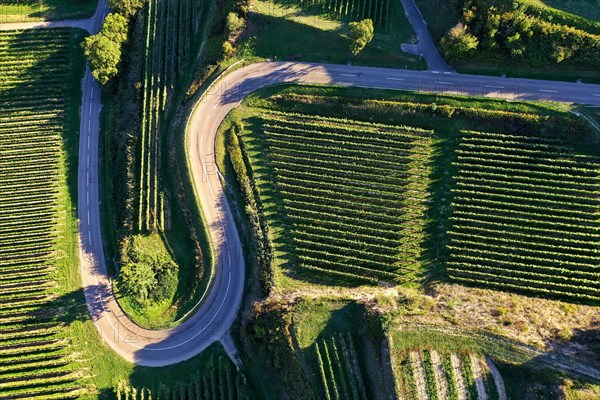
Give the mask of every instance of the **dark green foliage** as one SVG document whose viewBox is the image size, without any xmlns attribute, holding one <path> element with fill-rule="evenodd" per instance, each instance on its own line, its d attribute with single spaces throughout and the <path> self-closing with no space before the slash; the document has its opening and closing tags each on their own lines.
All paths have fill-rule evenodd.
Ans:
<svg viewBox="0 0 600 400">
<path fill-rule="evenodd" d="M 596 70 L 600 62 L 600 30 L 595 25 L 583 22 L 579 19 L 553 18 L 564 14 L 551 14 L 541 9 L 503 0 L 465 0 L 463 6 L 463 16 L 460 24 L 451 30 L 442 41 L 442 46 L 447 56 L 455 60 L 464 59 L 470 51 L 460 51 L 467 48 L 479 50 L 478 61 L 499 61 L 498 54 L 508 57 L 525 65 L 541 67 L 550 64 L 568 63 L 578 68 Z"/>
<path fill-rule="evenodd" d="M 259 281 L 262 295 L 267 296 L 273 285 L 273 271 L 271 265 L 273 256 L 272 253 L 272 245 L 269 238 L 269 232 L 267 223 L 261 218 L 262 208 L 260 204 L 253 179 L 248 170 L 242 148 L 238 138 L 238 133 L 242 128 L 235 123 L 227 133 L 227 151 L 240 188 L 245 200 L 245 211 L 250 221 L 252 238 L 252 245 L 255 250 L 256 258 L 256 264 L 259 270 Z"/>
<path fill-rule="evenodd" d="M 267 300 L 262 303 L 254 303 L 252 310 L 251 318 L 247 324 L 246 333 L 262 362 L 276 375 L 282 379 L 277 381 L 269 382 L 272 392 L 273 398 L 277 398 L 276 393 L 283 392 L 289 400 L 302 399 L 314 399 L 314 395 L 311 387 L 304 375 L 291 342 L 289 335 L 291 316 L 289 307 L 283 301 Z"/>
<path fill-rule="evenodd" d="M 139 9 L 144 5 L 147 0 L 107 0 L 109 6 L 112 10 L 124 15 L 128 18 L 136 14 Z"/>
</svg>

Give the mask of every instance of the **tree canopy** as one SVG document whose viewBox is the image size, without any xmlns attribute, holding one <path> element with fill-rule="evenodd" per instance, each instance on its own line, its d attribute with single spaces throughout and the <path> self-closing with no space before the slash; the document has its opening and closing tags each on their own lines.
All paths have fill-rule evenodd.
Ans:
<svg viewBox="0 0 600 400">
<path fill-rule="evenodd" d="M 370 19 L 365 19 L 358 22 L 351 22 L 349 25 L 349 36 L 351 40 L 350 49 L 353 55 L 357 55 L 367 44 L 371 42 L 374 36 L 374 30 L 373 21 Z"/>
<path fill-rule="evenodd" d="M 153 290 L 157 285 L 157 281 L 154 270 L 151 265 L 144 263 L 131 263 L 124 266 L 121 270 L 119 276 L 121 287 L 127 292 L 132 294 L 137 301 L 141 302 L 145 302 L 148 298 Z"/>
<path fill-rule="evenodd" d="M 99 33 L 86 38 L 82 44 L 85 57 L 90 65 L 93 76 L 103 85 L 107 84 L 109 80 L 118 73 L 118 65 L 121 59 L 122 44 L 127 41 L 128 26 L 128 22 L 126 18 L 119 14 L 109 14 L 106 19 Z"/>
<path fill-rule="evenodd" d="M 146 0 L 108 0 L 108 4 L 111 9 L 127 17 L 131 17 L 143 6 Z"/>
</svg>

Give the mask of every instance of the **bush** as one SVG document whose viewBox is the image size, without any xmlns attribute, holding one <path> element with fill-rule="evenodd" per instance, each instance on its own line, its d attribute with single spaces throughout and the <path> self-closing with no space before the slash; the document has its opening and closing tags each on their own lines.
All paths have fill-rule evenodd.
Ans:
<svg viewBox="0 0 600 400">
<path fill-rule="evenodd" d="M 370 19 L 365 19 L 359 22 L 351 22 L 349 25 L 349 36 L 351 40 L 350 49 L 353 55 L 357 55 L 367 44 L 371 42 L 374 36 L 374 30 L 373 21 Z"/>
<path fill-rule="evenodd" d="M 223 44 L 223 53 L 225 58 L 230 58 L 234 56 L 235 54 L 235 50 L 231 42 L 229 41 L 225 41 Z"/>
<path fill-rule="evenodd" d="M 149 265 L 144 263 L 129 263 L 121 269 L 119 276 L 120 287 L 127 293 L 132 295 L 136 301 L 142 303 L 146 302 L 152 290 L 157 286 L 157 282 L 153 268 Z"/>
<path fill-rule="evenodd" d="M 467 32 L 469 27 L 459 22 L 448 32 L 447 36 L 442 39 L 441 44 L 442 49 L 447 57 L 452 58 L 459 58 L 464 56 L 476 49 L 479 44 L 479 40 L 473 35 Z"/>
<path fill-rule="evenodd" d="M 168 264 L 157 271 L 156 276 L 157 284 L 150 297 L 154 301 L 161 301 L 167 299 L 171 299 L 176 293 L 178 285 L 178 267 L 174 264 Z"/>
<path fill-rule="evenodd" d="M 550 62 L 556 64 L 568 61 L 579 67 L 595 70 L 600 63 L 600 29 L 577 18 L 567 18 L 562 14 L 555 14 L 515 2 L 487 0 L 469 0 L 464 2 L 462 21 L 449 31 L 446 37 L 442 39 L 441 46 L 446 56 L 452 59 L 465 59 L 474 49 L 483 50 L 480 60 L 485 61 L 484 57 L 488 57 L 490 61 L 498 62 L 498 55 L 511 58 L 520 63 L 530 66 L 545 66 Z"/>
</svg>

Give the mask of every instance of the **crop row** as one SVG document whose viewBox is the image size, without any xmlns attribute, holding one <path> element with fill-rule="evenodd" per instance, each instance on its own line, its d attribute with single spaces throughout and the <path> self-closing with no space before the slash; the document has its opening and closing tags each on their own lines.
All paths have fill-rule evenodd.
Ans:
<svg viewBox="0 0 600 400">
<path fill-rule="evenodd" d="M 3 372 L 0 390 L 4 398 L 72 398 L 82 394 L 79 367 L 68 354 L 68 343 L 61 339 L 62 326 L 50 316 L 57 314 L 54 273 L 56 263 L 59 222 L 66 215 L 59 197 L 62 180 L 64 153 L 63 132 L 69 107 L 75 109 L 80 99 L 70 97 L 73 70 L 70 65 L 77 49 L 74 31 L 59 29 L 53 31 L 30 31 L 0 34 L 0 96 L 3 106 L 0 125 L 0 297 L 3 303 L 0 328 L 0 368 Z"/>
<path fill-rule="evenodd" d="M 143 87 L 140 134 L 138 146 L 137 177 L 137 190 L 132 191 L 138 206 L 137 231 L 155 231 L 164 227 L 164 195 L 161 188 L 160 177 L 162 154 L 161 146 L 165 136 L 166 122 L 163 117 L 171 103 L 178 80 L 184 73 L 190 60 L 192 39 L 198 28 L 197 17 L 199 2 L 188 0 L 169 1 L 165 0 L 152 0 L 147 2 L 145 17 L 146 28 L 145 47 L 146 51 L 143 72 Z"/>
<path fill-rule="evenodd" d="M 145 400 L 154 398 L 159 400 L 192 399 L 217 400 L 250 400 L 249 392 L 244 379 L 237 372 L 230 362 L 223 357 L 219 357 L 217 361 L 212 357 L 203 368 L 192 374 L 192 378 L 188 381 L 157 383 L 152 387 L 134 387 L 120 381 L 113 390 L 117 400 Z"/>
<path fill-rule="evenodd" d="M 451 221 L 448 270 L 451 278 L 461 282 L 511 290 L 521 288 L 524 292 L 574 300 L 600 301 L 598 278 L 600 231 L 598 190 L 600 186 L 600 158 L 580 155 L 559 140 L 537 144 L 510 135 L 470 133 L 463 133 L 459 146 L 456 165 L 458 173 L 453 191 L 453 210 Z"/>
<path fill-rule="evenodd" d="M 261 192 L 274 189 L 277 211 L 284 220 L 295 247 L 295 258 L 299 272 L 337 279 L 345 283 L 352 281 L 375 283 L 380 280 L 408 279 L 405 269 L 417 267 L 424 235 L 424 216 L 428 194 L 429 161 L 432 154 L 430 133 L 403 127 L 318 117 L 280 112 L 269 112 L 262 115 L 262 130 L 256 135 L 243 138 Z M 256 160 L 251 155 L 266 152 L 269 156 Z"/>
<path fill-rule="evenodd" d="M 320 375 L 324 397 L 331 400 L 346 399 L 367 399 L 367 389 L 365 386 L 351 335 L 348 332 L 333 334 L 329 337 L 314 343 L 314 351 L 317 367 L 319 377 Z"/>
</svg>

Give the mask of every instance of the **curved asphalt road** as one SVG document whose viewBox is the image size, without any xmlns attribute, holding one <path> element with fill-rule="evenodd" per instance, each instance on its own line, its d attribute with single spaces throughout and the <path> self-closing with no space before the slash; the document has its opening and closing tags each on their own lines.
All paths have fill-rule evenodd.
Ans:
<svg viewBox="0 0 600 400">
<path fill-rule="evenodd" d="M 500 97 L 515 100 L 551 100 L 600 106 L 600 85 L 596 85 L 463 75 L 446 72 L 410 71 L 350 66 L 301 63 L 268 63 L 254 64 L 231 73 L 218 82 L 199 102 L 189 121 L 188 142 L 189 161 L 195 188 L 209 231 L 216 264 L 216 273 L 213 286 L 200 308 L 187 320 L 175 328 L 159 331 L 145 330 L 138 327 L 122 312 L 114 297 L 104 258 L 99 211 L 98 170 L 98 152 L 100 101 L 100 89 L 87 68 L 83 83 L 83 95 L 81 113 L 78 192 L 78 204 L 82 279 L 85 296 L 92 319 L 106 343 L 124 358 L 139 365 L 150 366 L 164 366 L 191 358 L 218 340 L 230 344 L 227 333 L 239 310 L 244 287 L 244 267 L 241 245 L 215 162 L 215 140 L 218 127 L 226 116 L 249 93 L 266 86 L 284 82 L 331 84 L 376 88 Z M 99 5 L 101 16 L 90 31 L 97 31 L 107 11 L 102 0 Z"/>
</svg>

